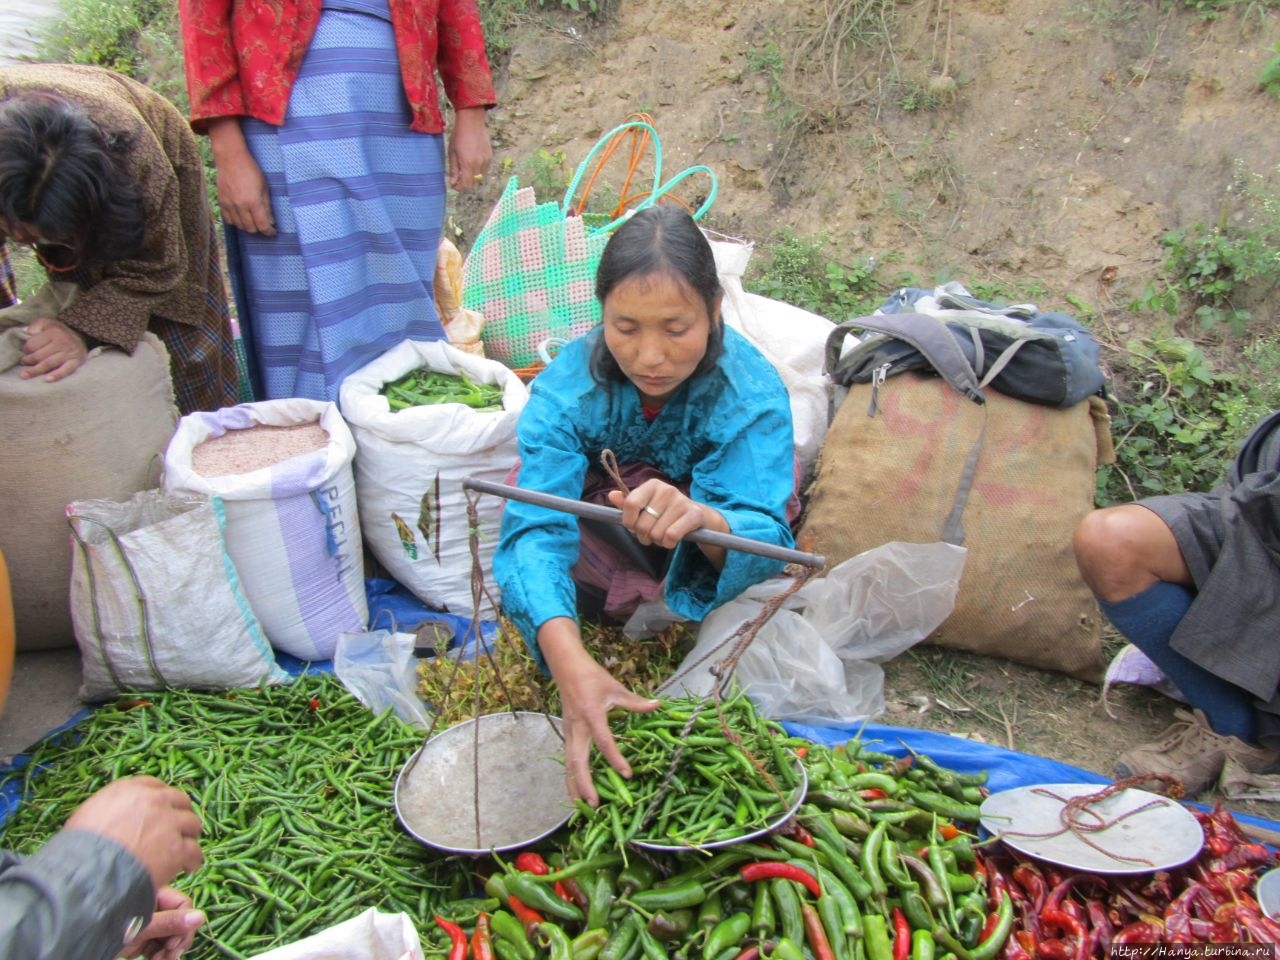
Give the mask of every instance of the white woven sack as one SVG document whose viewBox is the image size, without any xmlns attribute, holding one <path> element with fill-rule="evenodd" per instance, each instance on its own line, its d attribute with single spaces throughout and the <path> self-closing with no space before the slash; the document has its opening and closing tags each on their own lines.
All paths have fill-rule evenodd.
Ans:
<svg viewBox="0 0 1280 960">
<path fill-rule="evenodd" d="M 125 501 L 85 500 L 68 503 L 65 513 L 73 534 L 74 554 L 70 587 L 71 615 L 82 662 L 81 700 L 99 702 L 129 690 L 192 689 L 218 690 L 287 681 L 288 675 L 279 667 L 242 590 L 234 567 L 224 549 L 222 505 L 215 500 L 167 498 L 157 490 L 145 490 Z"/>
<path fill-rule="evenodd" d="M 163 488 L 172 495 L 218 496 L 224 502 L 227 519 L 226 542 L 245 592 L 274 649 L 308 661 L 331 659 L 340 633 L 367 629 L 368 608 L 364 582 L 363 551 L 352 465 L 356 444 L 335 403 L 302 399 L 281 399 L 236 405 L 213 412 L 196 412 L 182 418 L 164 456 Z M 248 473 L 206 477 L 194 472 L 193 449 L 206 438 L 257 425 L 287 426 L 317 422 L 329 435 L 327 446 Z"/>
<path fill-rule="evenodd" d="M 752 245 L 710 239 L 720 281 L 725 293 L 722 310 L 725 323 L 743 333 L 770 361 L 783 379 L 789 394 L 797 456 L 803 471 L 807 473 L 816 460 L 830 423 L 830 382 L 824 370 L 826 340 L 833 326 L 830 320 L 793 305 L 746 292 L 741 281 L 752 252 Z"/>
<path fill-rule="evenodd" d="M 509 368 L 497 361 L 470 355 L 445 342 L 404 341 L 344 380 L 340 390 L 340 404 L 357 442 L 355 469 L 361 526 L 370 551 L 395 579 L 430 607 L 465 617 L 495 618 L 499 594 L 492 577 L 492 556 L 496 546 L 503 502 L 499 497 L 477 494 L 478 549 L 484 580 L 493 603 L 482 596 L 479 611 L 474 611 L 467 494 L 461 483 L 468 476 L 502 483 L 517 462 L 515 423 L 528 398 L 527 388 Z M 502 386 L 504 410 L 484 413 L 458 403 L 419 406 L 394 412 L 380 390 L 418 367 L 450 374 L 464 373 L 475 382 Z"/>
</svg>

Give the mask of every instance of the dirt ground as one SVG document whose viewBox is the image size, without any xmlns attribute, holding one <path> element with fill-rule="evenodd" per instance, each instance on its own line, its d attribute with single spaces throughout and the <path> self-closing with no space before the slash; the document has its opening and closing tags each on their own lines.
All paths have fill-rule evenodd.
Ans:
<svg viewBox="0 0 1280 960">
<path fill-rule="evenodd" d="M 597 18 L 545 13 L 520 25 L 508 58 L 498 64 L 500 105 L 491 115 L 496 174 L 452 212 L 461 247 L 476 235 L 509 175 L 540 188 L 539 200 L 551 200 L 597 138 L 634 112 L 649 112 L 662 138 L 666 174 L 703 162 L 717 171 L 721 189 L 704 224 L 731 236 L 760 243 L 786 229 L 798 236 L 825 235 L 847 268 L 877 262 L 884 277 L 907 270 L 919 281 L 994 285 L 1048 309 L 1085 310 L 1110 361 L 1119 360 L 1125 340 L 1160 322 L 1126 307 L 1161 270 L 1163 232 L 1195 223 L 1243 222 L 1249 211 L 1234 204 L 1233 177 L 1242 172 L 1270 178 L 1280 149 L 1275 100 L 1255 86 L 1280 18 L 1262 4 L 1237 5 L 1217 19 L 1205 20 L 1188 4 L 1090 0 L 918 0 L 881 6 L 869 0 L 646 0 L 615 0 Z M 1115 686 L 1103 710 L 1099 686 L 1003 661 L 923 646 L 887 665 L 888 722 L 969 736 L 1105 773 L 1125 748 L 1151 739 L 1172 721 L 1175 702 L 1143 687 Z M 1275 818 L 1280 805 L 1251 804 L 1236 808 Z M 1275 304 L 1260 294 L 1250 306 L 1263 318 Z"/>
</svg>

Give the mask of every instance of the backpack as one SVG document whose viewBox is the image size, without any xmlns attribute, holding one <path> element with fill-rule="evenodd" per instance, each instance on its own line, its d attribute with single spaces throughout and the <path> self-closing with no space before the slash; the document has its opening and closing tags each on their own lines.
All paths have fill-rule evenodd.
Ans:
<svg viewBox="0 0 1280 960">
<path fill-rule="evenodd" d="M 930 291 L 910 287 L 897 290 L 873 316 L 854 318 L 837 325 L 827 339 L 825 366 L 832 379 L 844 387 L 857 383 L 882 383 L 885 378 L 910 370 L 935 371 L 975 402 L 983 402 L 982 389 L 988 385 L 1018 400 L 1059 408 L 1068 408 L 1104 390 L 1105 379 L 1099 363 L 1099 345 L 1087 329 L 1065 313 L 1042 313 L 1029 303 L 1000 307 L 972 298 L 960 284 L 952 282 Z M 867 333 L 846 349 L 846 339 L 863 331 Z"/>
</svg>

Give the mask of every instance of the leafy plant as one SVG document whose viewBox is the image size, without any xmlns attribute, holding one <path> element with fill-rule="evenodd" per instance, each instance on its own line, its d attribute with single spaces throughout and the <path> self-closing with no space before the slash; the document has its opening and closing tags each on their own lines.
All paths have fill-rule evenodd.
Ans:
<svg viewBox="0 0 1280 960">
<path fill-rule="evenodd" d="M 877 262 L 873 256 L 855 267 L 831 259 L 827 253 L 829 238 L 823 234 L 800 237 L 785 229 L 770 243 L 760 272 L 746 279 L 745 287 L 752 292 L 797 306 L 838 322 L 849 317 L 870 314 L 883 298 L 885 287 L 876 277 Z"/>
<path fill-rule="evenodd" d="M 1260 88 L 1275 97 L 1280 98 L 1280 42 L 1273 46 L 1272 50 L 1276 52 L 1277 56 L 1272 57 L 1264 66 L 1259 75 L 1258 82 Z"/>
<path fill-rule="evenodd" d="M 1142 295 L 1131 303 L 1132 310 L 1159 310 L 1175 317 L 1186 303 L 1190 305 L 1201 326 L 1208 331 L 1224 323 L 1238 334 L 1243 332 L 1252 318 L 1251 313 L 1237 303 L 1251 285 L 1270 287 L 1280 281 L 1280 197 L 1274 187 L 1257 174 L 1247 174 L 1239 163 L 1227 197 L 1249 214 L 1241 226 L 1229 221 L 1226 202 L 1217 225 L 1210 227 L 1198 222 L 1185 229 L 1168 232 L 1159 240 L 1166 252 L 1164 283 L 1149 284 Z"/>
<path fill-rule="evenodd" d="M 1116 438 L 1116 463 L 1099 470 L 1097 499 L 1101 505 L 1130 501 L 1145 496 L 1211 489 L 1222 477 L 1241 440 L 1263 416 L 1280 406 L 1280 342 L 1265 339 L 1244 352 L 1237 371 L 1215 372 L 1203 351 L 1189 340 L 1177 337 L 1154 337 L 1127 344 L 1125 392 L 1114 397 L 1113 433 Z"/>
<path fill-rule="evenodd" d="M 104 66 L 134 77 L 142 64 L 138 39 L 153 20 L 163 16 L 165 6 L 157 0 L 67 0 L 62 6 L 62 16 L 50 23 L 40 45 L 39 60 Z"/>
<path fill-rule="evenodd" d="M 520 165 L 521 181 L 534 189 L 535 196 L 541 201 L 556 200 L 560 199 L 569 183 L 569 173 L 565 151 L 560 150 L 550 151 L 540 148 L 535 154 L 528 158 Z"/>
</svg>

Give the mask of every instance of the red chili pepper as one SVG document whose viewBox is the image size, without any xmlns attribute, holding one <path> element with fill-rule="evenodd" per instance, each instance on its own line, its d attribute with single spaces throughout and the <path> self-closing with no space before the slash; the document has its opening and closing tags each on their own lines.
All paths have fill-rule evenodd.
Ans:
<svg viewBox="0 0 1280 960">
<path fill-rule="evenodd" d="M 471 940 L 471 951 L 473 960 L 495 960 L 495 954 L 490 927 L 489 915 L 482 911 L 477 917 Z"/>
<path fill-rule="evenodd" d="M 563 880 L 554 882 L 554 889 L 563 899 L 578 906 L 585 914 L 589 908 L 590 904 L 589 898 L 576 878 L 568 877 Z"/>
<path fill-rule="evenodd" d="M 888 795 L 886 791 L 880 788 L 866 788 L 858 791 L 858 795 L 861 799 L 868 800 L 888 799 Z"/>
<path fill-rule="evenodd" d="M 796 756 L 801 759 L 805 758 L 808 754 L 808 748 L 803 746 L 797 748 L 795 752 Z"/>
<path fill-rule="evenodd" d="M 152 706 L 152 702 L 148 700 L 138 699 L 121 700 L 117 705 L 119 709 L 127 710 L 131 709 L 148 707 Z"/>
<path fill-rule="evenodd" d="M 911 944 L 911 927 L 903 911 L 898 907 L 894 907 L 892 914 L 893 928 L 894 934 L 892 943 L 893 955 L 893 960 L 909 960 Z"/>
<path fill-rule="evenodd" d="M 815 960 L 835 960 L 834 950 L 829 940 L 816 907 L 806 902 L 801 904 L 801 908 L 806 938 Z"/>
<path fill-rule="evenodd" d="M 546 875 L 550 873 L 550 867 L 542 856 L 534 851 L 522 851 L 515 858 L 514 865 L 517 870 L 537 875 Z"/>
<path fill-rule="evenodd" d="M 537 932 L 537 927 L 545 921 L 544 917 L 537 911 L 529 907 L 525 903 L 514 896 L 508 896 L 508 905 L 512 911 L 522 924 L 530 938 L 534 938 Z"/>
<path fill-rule="evenodd" d="M 465 933 L 460 926 L 436 914 L 434 920 L 437 926 L 450 937 L 451 945 L 448 960 L 466 960 L 468 951 L 468 941 Z"/>
<path fill-rule="evenodd" d="M 1063 941 L 1067 944 L 1073 960 L 1085 960 L 1084 953 L 1087 937 L 1087 933 L 1082 922 L 1063 910 L 1047 908 L 1040 913 L 1041 923 L 1046 931 L 1057 930 L 1064 934 Z M 1045 945 L 1043 941 L 1040 946 L 1042 951 Z"/>
<path fill-rule="evenodd" d="M 816 842 L 811 832 L 797 821 L 793 821 L 789 827 L 792 838 L 796 841 L 808 847 L 816 847 Z"/>
<path fill-rule="evenodd" d="M 960 830 L 952 823 L 941 823 L 938 828 L 938 834 L 944 841 L 954 839 L 960 835 Z"/>
<path fill-rule="evenodd" d="M 550 866 L 542 855 L 534 851 L 523 851 L 515 857 L 514 864 L 517 870 L 540 876 L 548 875 L 551 871 Z M 557 895 L 567 902 L 573 903 L 585 911 L 586 906 L 579 902 L 565 882 L 556 881 L 553 888 Z"/>
<path fill-rule="evenodd" d="M 308 705 L 310 710 L 315 711 L 319 709 L 321 702 L 318 698 L 313 697 L 309 701 Z"/>
<path fill-rule="evenodd" d="M 761 879 L 782 878 L 792 880 L 804 885 L 815 898 L 821 896 L 821 889 L 818 881 L 815 877 L 796 865 L 774 861 L 761 861 L 742 865 L 739 870 L 745 882 L 751 883 Z"/>
<path fill-rule="evenodd" d="M 759 944 L 754 944 L 745 948 L 732 959 L 735 960 L 758 960 L 760 953 L 760 948 Z"/>
</svg>

